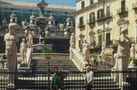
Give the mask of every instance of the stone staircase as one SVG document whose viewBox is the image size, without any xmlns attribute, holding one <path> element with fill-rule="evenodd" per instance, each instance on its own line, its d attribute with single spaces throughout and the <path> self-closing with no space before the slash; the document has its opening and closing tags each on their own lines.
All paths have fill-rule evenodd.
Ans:
<svg viewBox="0 0 137 90">
<path fill-rule="evenodd" d="M 52 69 L 53 71 L 54 67 L 57 67 L 61 70 L 78 71 L 77 67 L 75 65 L 69 58 L 69 54 L 64 54 L 66 55 L 62 54 L 62 56 L 60 53 L 60 56 L 55 55 L 51 56 L 49 56 L 49 59 L 44 58 L 47 56 L 41 56 L 40 58 L 36 57 L 33 58 L 31 65 L 32 70 L 39 71 L 47 71 L 49 67 L 51 71 Z M 49 66 L 48 64 L 49 61 Z"/>
</svg>

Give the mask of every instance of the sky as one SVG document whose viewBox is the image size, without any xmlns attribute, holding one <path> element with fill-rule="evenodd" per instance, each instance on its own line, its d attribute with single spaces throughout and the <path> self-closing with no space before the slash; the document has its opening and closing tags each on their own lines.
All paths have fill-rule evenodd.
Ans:
<svg viewBox="0 0 137 90">
<path fill-rule="evenodd" d="M 75 0 L 45 0 L 48 4 L 52 4 L 63 5 L 71 6 L 75 6 L 76 2 Z M 12 0 L 15 1 L 28 2 L 32 2 L 37 3 L 41 0 Z"/>
</svg>

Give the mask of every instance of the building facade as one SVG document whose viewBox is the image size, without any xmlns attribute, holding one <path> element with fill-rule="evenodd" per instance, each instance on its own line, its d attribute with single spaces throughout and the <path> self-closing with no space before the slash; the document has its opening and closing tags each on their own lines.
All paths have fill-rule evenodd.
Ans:
<svg viewBox="0 0 137 90">
<path fill-rule="evenodd" d="M 137 16 L 137 1 L 135 0 L 77 0 L 76 9 L 77 13 L 76 18 L 76 35 L 75 33 L 76 41 L 76 49 L 78 52 L 83 50 L 83 43 L 85 39 L 90 45 L 91 50 L 92 48 L 101 47 L 104 43 L 107 47 L 108 46 L 115 43 L 115 40 L 119 40 L 118 39 L 120 35 L 120 31 L 121 27 L 126 25 L 128 28 L 128 35 L 132 40 L 136 42 L 137 40 L 137 22 L 136 24 Z"/>
</svg>

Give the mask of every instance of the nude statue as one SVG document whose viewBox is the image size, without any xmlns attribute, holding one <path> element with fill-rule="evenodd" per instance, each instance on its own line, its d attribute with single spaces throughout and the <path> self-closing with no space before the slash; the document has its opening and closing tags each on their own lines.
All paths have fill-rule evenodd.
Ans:
<svg viewBox="0 0 137 90">
<path fill-rule="evenodd" d="M 26 61 L 26 57 L 27 47 L 27 43 L 26 43 L 24 38 L 23 37 L 21 44 L 20 43 L 20 48 L 21 60 L 21 64 L 26 63 L 28 63 Z"/>
<path fill-rule="evenodd" d="M 16 42 L 18 42 L 18 39 L 16 35 L 16 31 L 15 31 L 17 28 L 17 24 L 15 23 L 10 23 L 8 27 L 9 31 L 9 32 L 5 34 L 4 39 L 6 48 L 5 46 L 5 53 L 7 57 L 8 63 L 8 71 L 11 72 L 15 72 L 17 67 L 17 49 Z M 14 84 L 15 77 L 13 76 L 15 75 L 9 75 L 9 79 L 10 83 Z"/>
<path fill-rule="evenodd" d="M 28 46 L 31 47 L 33 43 L 33 39 L 34 33 L 33 31 L 29 31 L 27 38 L 26 38 Z"/>
</svg>

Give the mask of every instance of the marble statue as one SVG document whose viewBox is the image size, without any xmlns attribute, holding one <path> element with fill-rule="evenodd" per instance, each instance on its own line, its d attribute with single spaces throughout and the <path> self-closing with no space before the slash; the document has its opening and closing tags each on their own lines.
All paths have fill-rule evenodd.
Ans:
<svg viewBox="0 0 137 90">
<path fill-rule="evenodd" d="M 26 39 L 27 41 L 28 47 L 31 47 L 33 44 L 33 40 L 34 32 L 33 31 L 29 31 L 28 35 Z"/>
<path fill-rule="evenodd" d="M 90 54 L 89 48 L 89 44 L 85 41 L 83 51 L 83 57 L 85 62 L 89 62 Z"/>
<path fill-rule="evenodd" d="M 130 51 L 130 60 L 131 60 L 129 64 L 128 68 L 132 69 L 136 68 L 136 64 L 135 66 L 134 61 L 137 57 L 136 56 L 136 51 L 135 44 L 132 44 Z"/>
<path fill-rule="evenodd" d="M 130 49 L 131 41 L 128 37 L 127 35 L 128 33 L 128 27 L 127 26 L 123 26 L 121 29 L 121 34 L 119 40 L 116 42 L 118 42 L 117 57 L 117 65 L 118 63 L 117 67 L 118 71 L 126 71 L 128 68 L 130 53 Z M 124 77 L 123 74 L 119 74 L 119 83 L 122 84 L 124 83 L 122 82 L 126 80 L 126 79 L 125 75 Z"/>
<path fill-rule="evenodd" d="M 71 48 L 75 48 L 75 37 L 74 33 L 72 33 L 70 39 L 70 46 Z"/>
<path fill-rule="evenodd" d="M 20 48 L 21 60 L 21 64 L 28 63 L 26 61 L 26 57 L 27 47 L 27 43 L 25 42 L 25 38 L 23 38 L 21 44 L 20 43 Z"/>
<path fill-rule="evenodd" d="M 45 0 L 40 0 L 40 3 L 36 5 L 40 8 L 40 15 L 43 16 L 44 16 L 45 6 L 49 5 L 46 3 L 45 4 Z"/>
<path fill-rule="evenodd" d="M 39 41 L 40 44 L 44 44 L 45 43 L 44 40 L 45 36 L 45 32 L 42 30 L 40 30 L 40 34 Z"/>
<path fill-rule="evenodd" d="M 10 23 L 8 27 L 9 31 L 9 32 L 5 34 L 4 39 L 6 48 L 5 46 L 5 53 L 7 57 L 8 63 L 8 68 L 9 72 L 15 72 L 17 67 L 17 49 L 16 42 L 18 42 L 18 39 L 16 35 L 16 31 L 14 30 L 16 30 L 18 25 L 15 23 Z M 13 75 L 9 75 L 10 86 L 12 82 L 13 85 L 14 84 L 15 76 Z"/>
<path fill-rule="evenodd" d="M 133 44 L 131 45 L 130 54 L 130 58 L 134 59 L 135 57 L 136 50 L 135 49 L 135 44 Z"/>
</svg>

